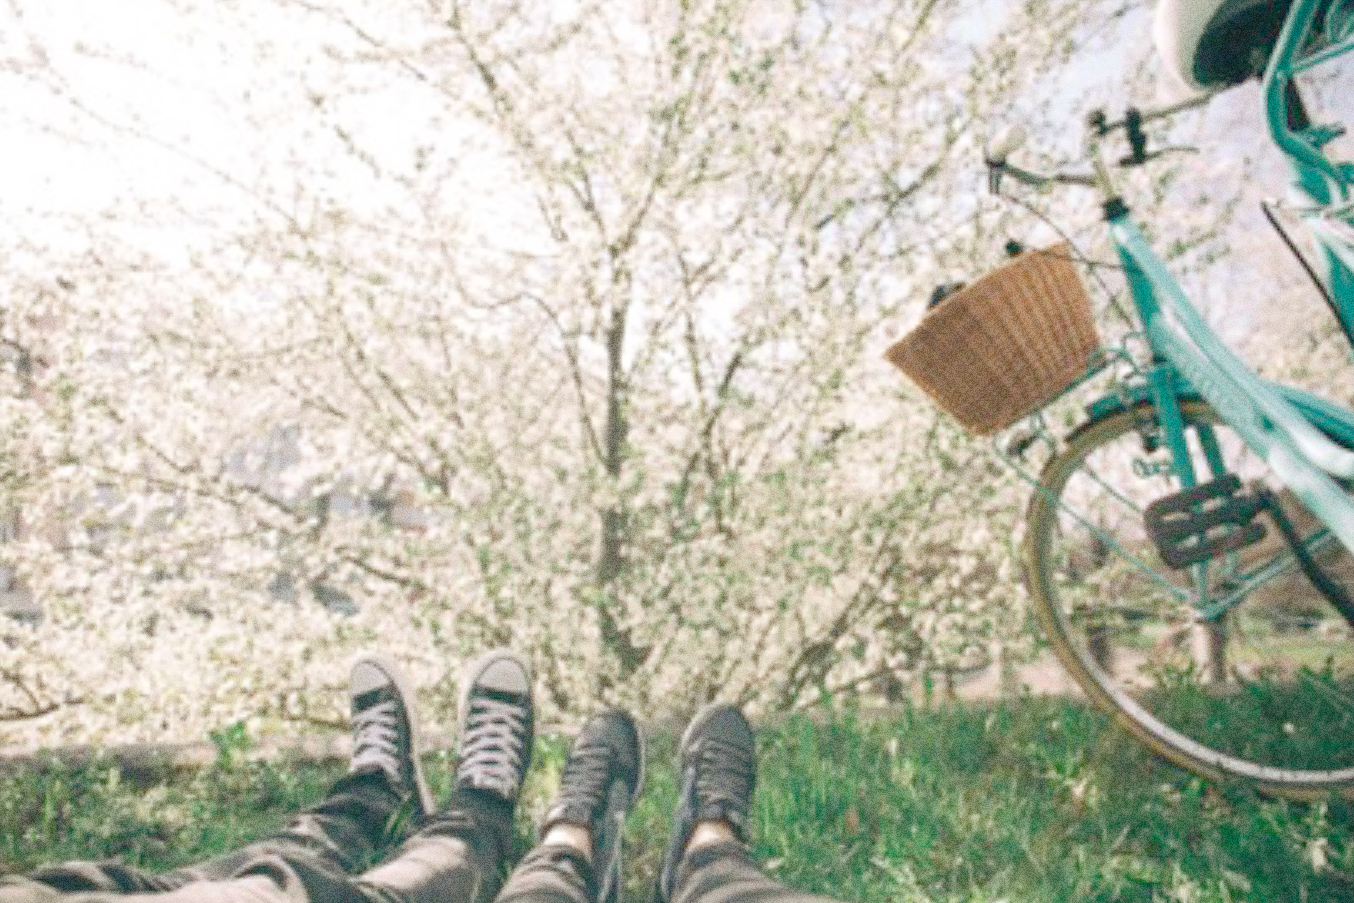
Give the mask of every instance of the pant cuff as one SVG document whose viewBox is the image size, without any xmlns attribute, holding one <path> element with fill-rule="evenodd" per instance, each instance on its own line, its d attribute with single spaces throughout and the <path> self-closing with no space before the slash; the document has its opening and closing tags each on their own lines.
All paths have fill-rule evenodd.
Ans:
<svg viewBox="0 0 1354 903">
<path fill-rule="evenodd" d="M 671 899 L 675 900 L 679 898 L 681 889 L 688 879 L 698 870 L 721 860 L 733 858 L 751 865 L 751 861 L 746 845 L 737 841 L 720 841 L 715 843 L 703 845 L 685 854 L 678 867 L 672 888 Z"/>
<path fill-rule="evenodd" d="M 575 903 L 597 900 L 598 889 L 592 865 L 584 854 L 569 844 L 540 844 L 530 850 L 514 870 L 498 899 L 504 903 L 513 903 L 518 900 L 527 900 L 533 903 L 559 903 L 566 900 Z"/>
<path fill-rule="evenodd" d="M 460 837 L 474 844 L 486 842 L 496 851 L 500 861 L 508 860 L 513 848 L 513 805 L 495 795 L 474 789 L 456 790 L 450 802 L 430 819 L 418 833 Z"/>
</svg>

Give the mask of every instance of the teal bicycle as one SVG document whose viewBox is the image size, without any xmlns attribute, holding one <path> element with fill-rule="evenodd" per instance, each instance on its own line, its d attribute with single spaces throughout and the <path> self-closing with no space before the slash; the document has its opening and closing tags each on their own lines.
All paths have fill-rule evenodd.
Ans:
<svg viewBox="0 0 1354 903">
<path fill-rule="evenodd" d="M 1184 107 L 1130 112 L 1116 120 L 1095 112 L 1086 125 L 1087 172 L 1039 174 L 1009 162 L 1020 141 L 1005 139 L 987 151 L 992 189 L 1009 180 L 1033 186 L 1080 185 L 1098 194 L 1132 304 L 1128 336 L 1111 348 L 1086 339 L 1089 312 L 1039 311 L 1020 299 L 1069 294 L 1063 250 L 1023 254 L 1019 279 L 1002 272 L 943 301 L 890 356 L 951 410 L 977 405 L 984 416 L 965 420 L 979 432 L 999 433 L 998 450 L 1034 488 L 1026 511 L 1023 562 L 1025 580 L 1049 642 L 1084 692 L 1135 736 L 1169 760 L 1214 779 L 1243 779 L 1273 793 L 1303 799 L 1354 791 L 1354 411 L 1257 377 L 1210 329 L 1139 229 L 1116 186 L 1116 167 L 1142 166 L 1174 149 L 1152 150 L 1145 126 Z M 1297 214 L 1314 238 L 1319 257 L 1309 268 L 1350 342 L 1354 342 L 1354 167 L 1328 159 L 1325 148 L 1342 130 L 1310 122 L 1293 76 L 1354 49 L 1354 0 L 1166 0 L 1158 12 L 1157 44 L 1187 83 L 1212 91 L 1261 76 L 1271 136 L 1292 163 Z M 933 322 L 968 341 L 989 328 L 969 322 L 983 295 L 1004 297 L 1011 321 L 997 330 L 1062 344 L 997 368 L 1008 375 L 973 375 L 973 358 L 923 335 Z M 1109 380 L 1070 435 L 1058 439 L 1043 410 L 1048 403 L 1092 379 Z M 1058 355 L 1063 375 L 997 389 Z M 957 359 L 970 369 L 946 392 L 925 381 Z M 1127 156 L 1109 161 L 1107 142 L 1126 138 Z"/>
</svg>

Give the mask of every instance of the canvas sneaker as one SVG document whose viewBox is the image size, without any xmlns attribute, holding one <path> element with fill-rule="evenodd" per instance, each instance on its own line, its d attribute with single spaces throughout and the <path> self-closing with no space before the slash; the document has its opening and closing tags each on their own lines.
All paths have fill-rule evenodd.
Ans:
<svg viewBox="0 0 1354 903">
<path fill-rule="evenodd" d="M 746 842 L 747 822 L 756 776 L 756 750 L 753 730 L 739 709 L 733 705 L 716 703 L 705 707 L 693 719 L 679 743 L 678 762 L 681 785 L 668 848 L 665 855 L 658 886 L 658 899 L 664 903 L 671 900 L 678 872 L 696 824 L 705 821 L 721 821 L 729 825 L 740 842 Z"/>
<path fill-rule="evenodd" d="M 459 723 L 459 755 L 456 773 L 457 790 L 474 789 L 488 792 L 510 804 L 516 804 L 531 758 L 533 734 L 533 708 L 531 671 L 528 662 L 517 653 L 504 649 L 494 649 L 483 654 L 464 669 L 460 680 Z"/>
<path fill-rule="evenodd" d="M 597 889 L 597 903 L 612 903 L 619 895 L 622 866 L 621 845 L 623 824 L 626 814 L 640 793 L 643 781 L 643 740 L 639 729 L 629 714 L 619 709 L 607 709 L 587 721 L 577 737 L 563 769 L 557 799 L 545 817 L 541 830 L 542 837 L 556 824 L 571 824 L 589 829 L 593 844 L 592 869 Z"/>
<path fill-rule="evenodd" d="M 349 774 L 383 773 L 392 790 L 402 797 L 413 800 L 415 824 L 433 810 L 432 797 L 424 777 L 419 756 L 419 733 L 414 704 L 414 695 L 403 674 L 394 661 L 385 655 L 369 653 L 357 658 L 350 672 L 350 692 L 352 747 Z"/>
</svg>

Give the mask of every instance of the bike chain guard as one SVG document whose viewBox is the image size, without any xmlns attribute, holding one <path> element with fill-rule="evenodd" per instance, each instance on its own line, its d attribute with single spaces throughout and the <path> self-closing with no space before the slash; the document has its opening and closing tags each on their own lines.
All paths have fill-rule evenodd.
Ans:
<svg viewBox="0 0 1354 903">
<path fill-rule="evenodd" d="M 1328 599 L 1350 626 L 1354 628 L 1354 600 L 1339 582 L 1328 574 L 1324 568 L 1316 562 L 1307 546 L 1307 541 L 1302 538 L 1291 521 L 1283 511 L 1276 496 L 1266 488 L 1259 491 L 1266 509 L 1274 520 L 1285 540 L 1294 554 L 1302 571 L 1319 591 Z"/>
</svg>

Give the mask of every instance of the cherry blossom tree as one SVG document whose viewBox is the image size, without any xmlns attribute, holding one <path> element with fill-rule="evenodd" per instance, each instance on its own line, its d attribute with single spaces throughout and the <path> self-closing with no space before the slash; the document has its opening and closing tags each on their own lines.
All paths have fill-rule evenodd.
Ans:
<svg viewBox="0 0 1354 903">
<path fill-rule="evenodd" d="M 743 0 L 636 0 L 527 6 L 508 0 L 424 6 L 333 0 L 281 0 L 257 14 L 231 3 L 169 5 L 188 34 L 219 27 L 257 71 L 235 118 L 248 159 L 224 158 L 92 103 L 41 53 L 13 76 L 52 94 L 81 135 L 157 148 L 218 191 L 196 206 L 178 196 L 137 208 L 69 254 L 38 253 L 31 283 L 12 286 L 0 326 L 6 349 L 0 487 L 28 527 L 0 555 L 43 607 L 42 622 L 8 625 L 0 663 L 0 704 L 13 742 L 95 737 L 192 736 L 239 717 L 267 730 L 289 722 L 338 723 L 344 667 L 357 648 L 380 645 L 409 664 L 434 718 L 449 715 L 456 662 L 488 644 L 509 643 L 532 656 L 548 710 L 573 715 L 600 697 L 653 711 L 682 712 L 719 693 L 765 712 L 845 693 L 893 692 L 915 673 L 979 661 L 991 646 L 1029 647 L 1013 557 L 1021 492 L 994 460 L 881 360 L 936 282 L 992 267 L 1010 230 L 1032 230 L 1028 215 L 981 200 L 981 145 L 989 131 L 1075 62 L 1096 29 L 1124 11 L 1101 0 L 1047 0 L 1006 8 L 998 30 L 946 0 L 872 0 L 864 5 Z M 180 228 L 175 252 L 148 252 L 129 222 Z M 1174 219 L 1182 234 L 1215 235 L 1215 214 Z M 33 353 L 19 325 L 43 322 L 52 351 Z M 131 65 L 113 47 L 81 51 L 110 65 Z"/>
</svg>

